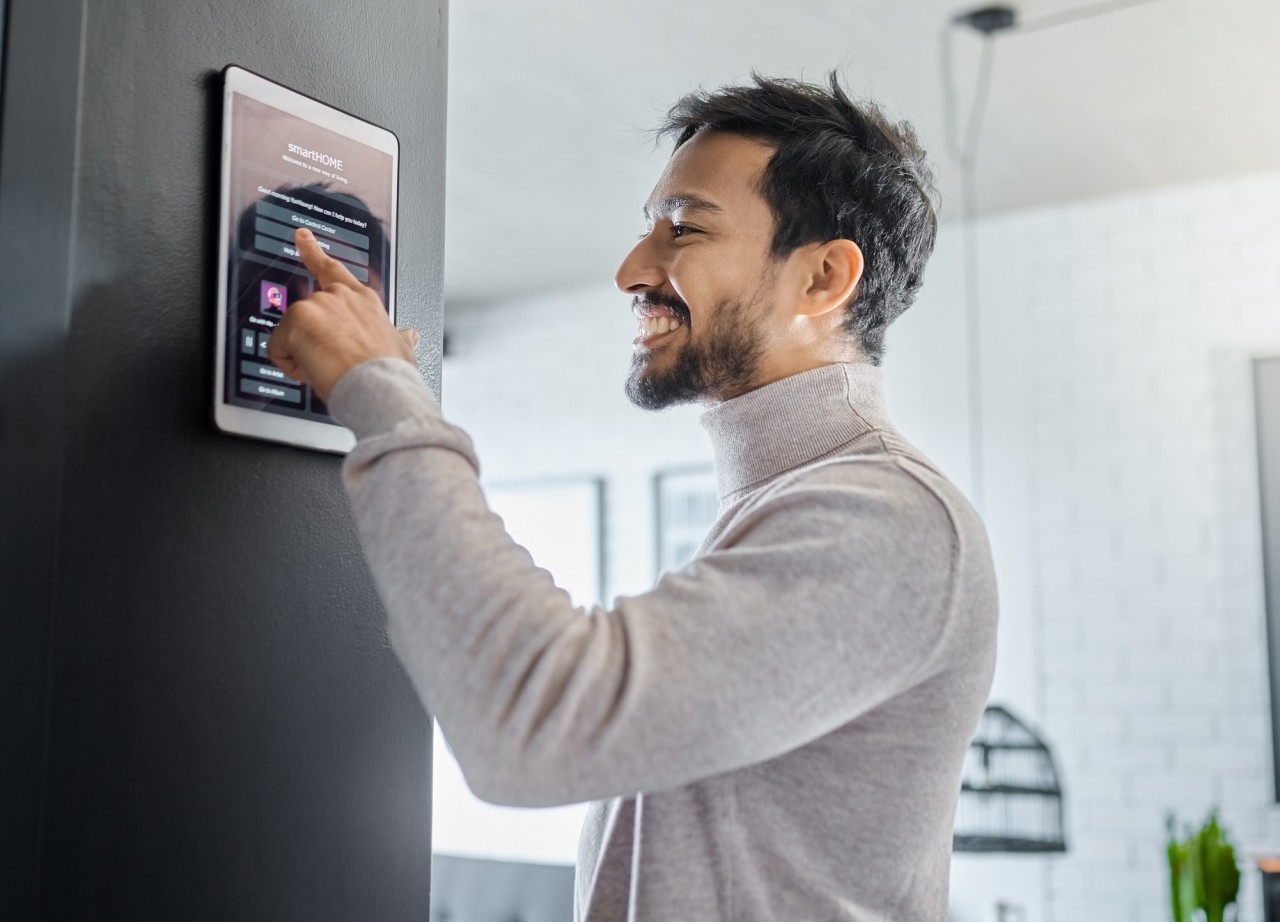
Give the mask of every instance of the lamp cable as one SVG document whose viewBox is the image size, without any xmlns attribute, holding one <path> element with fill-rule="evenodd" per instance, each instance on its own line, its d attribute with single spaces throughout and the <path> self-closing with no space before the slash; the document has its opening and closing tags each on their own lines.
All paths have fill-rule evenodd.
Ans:
<svg viewBox="0 0 1280 922">
<path fill-rule="evenodd" d="M 970 496 L 979 513 L 983 511 L 985 486 L 983 395 L 980 288 L 978 278 L 979 250 L 975 225 L 978 209 L 977 168 L 982 128 L 993 84 L 996 40 L 998 33 L 1029 34 L 1151 3 L 1158 0 L 1106 0 L 1019 22 L 1013 7 L 999 6 L 981 8 L 952 16 L 943 26 L 940 51 L 940 74 L 942 82 L 946 142 L 952 159 L 960 169 L 960 193 L 964 286 L 964 307 L 969 370 L 970 458 Z M 967 27 L 982 35 L 982 49 L 968 117 L 961 134 L 954 74 L 954 36 L 957 26 Z"/>
</svg>

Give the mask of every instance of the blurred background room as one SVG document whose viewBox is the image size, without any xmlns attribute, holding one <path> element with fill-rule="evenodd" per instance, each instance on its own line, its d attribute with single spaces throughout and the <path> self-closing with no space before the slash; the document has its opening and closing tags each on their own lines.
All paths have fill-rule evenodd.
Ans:
<svg viewBox="0 0 1280 922">
<path fill-rule="evenodd" d="M 1159 922 L 1172 918 L 1167 816 L 1181 841 L 1217 810 L 1240 867 L 1238 919 L 1263 922 L 1264 888 L 1258 862 L 1280 854 L 1265 576 L 1266 445 L 1280 468 L 1280 372 L 1264 360 L 1280 355 L 1280 55 L 1280 5 L 1273 0 L 1153 0 L 1123 3 L 1021 0 L 1014 10 L 956 20 L 973 9 L 948 2 L 707 0 L 703 3 L 455 0 L 450 15 L 443 407 L 476 440 L 491 501 L 516 536 L 583 606 L 647 590 L 658 573 L 685 561 L 716 512 L 710 450 L 693 406 L 653 415 L 631 407 L 623 393 L 635 323 L 611 276 L 643 226 L 641 207 L 670 150 L 648 133 L 680 94 L 761 74 L 821 80 L 834 68 L 854 95 L 869 96 L 917 127 L 936 169 L 942 227 L 921 298 L 890 330 L 884 367 L 895 424 L 951 476 L 982 511 L 993 544 L 1001 592 L 1000 657 L 985 730 L 998 745 L 986 765 L 975 747 L 952 870 L 953 922 Z M 545 887 L 549 907 L 566 898 L 581 811 L 509 811 L 476 802 L 437 736 L 433 824 L 436 898 L 447 899 L 483 866 L 524 869 L 522 888 Z M 983 794 L 1005 769 L 1024 794 Z M 1016 757 L 1002 764 L 999 739 L 1014 744 Z"/>
</svg>

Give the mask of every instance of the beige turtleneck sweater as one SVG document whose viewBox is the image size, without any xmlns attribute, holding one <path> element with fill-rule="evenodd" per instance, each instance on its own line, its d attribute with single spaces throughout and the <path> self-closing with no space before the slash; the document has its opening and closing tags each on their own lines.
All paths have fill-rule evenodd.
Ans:
<svg viewBox="0 0 1280 922">
<path fill-rule="evenodd" d="M 959 491 L 891 428 L 884 414 L 880 371 L 868 365 L 830 365 L 768 385 L 706 412 L 703 421 L 714 446 L 722 509 L 697 558 L 640 596 L 618 598 L 611 610 L 580 611 L 509 537 L 484 502 L 470 440 L 445 420 L 413 367 L 399 360 L 379 360 L 355 368 L 333 390 L 331 411 L 359 437 L 343 471 L 366 553 L 388 613 L 390 638 L 426 706 L 435 715 L 476 795 L 497 803 L 534 806 L 594 801 L 580 844 L 575 917 L 582 922 L 829 920 L 936 922 L 945 918 L 953 818 L 963 758 L 989 692 L 995 655 L 996 589 L 984 528 Z"/>
</svg>

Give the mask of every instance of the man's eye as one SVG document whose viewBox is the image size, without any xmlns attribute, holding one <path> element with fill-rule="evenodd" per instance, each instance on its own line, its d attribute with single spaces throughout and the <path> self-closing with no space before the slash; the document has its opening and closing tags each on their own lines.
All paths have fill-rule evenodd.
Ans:
<svg viewBox="0 0 1280 922">
<path fill-rule="evenodd" d="M 672 224 L 672 235 L 677 238 L 685 236 L 696 231 L 694 228 L 680 224 Z"/>
</svg>

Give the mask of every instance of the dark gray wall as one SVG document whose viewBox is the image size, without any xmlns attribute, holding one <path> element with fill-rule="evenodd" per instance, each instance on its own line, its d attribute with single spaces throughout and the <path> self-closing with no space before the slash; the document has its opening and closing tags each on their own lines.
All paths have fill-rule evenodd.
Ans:
<svg viewBox="0 0 1280 922">
<path fill-rule="evenodd" d="M 220 436 L 211 424 L 215 217 L 220 69 L 234 62 L 394 130 L 401 139 L 399 318 L 440 342 L 447 0 L 364 0 L 360 4 L 198 2 L 186 0 L 8 0 L 0 128 L 0 786 L 0 916 L 9 919 L 426 919 L 430 860 L 430 731 L 426 717 L 385 642 L 383 615 L 366 571 L 341 487 L 338 458 Z M 438 351 L 424 371 L 438 387 Z"/>
</svg>

